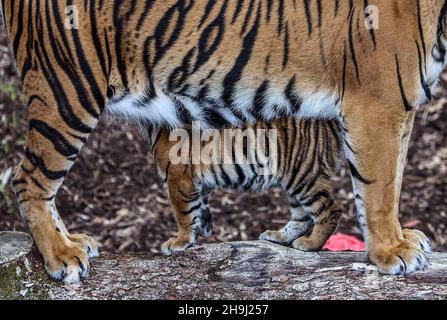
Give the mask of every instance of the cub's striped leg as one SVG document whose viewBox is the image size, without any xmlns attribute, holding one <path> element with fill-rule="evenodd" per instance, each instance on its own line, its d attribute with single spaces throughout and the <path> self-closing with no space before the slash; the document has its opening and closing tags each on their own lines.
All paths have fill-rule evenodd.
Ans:
<svg viewBox="0 0 447 320">
<path fill-rule="evenodd" d="M 202 202 L 200 221 L 201 221 L 200 228 L 198 231 L 198 234 L 203 237 L 207 238 L 211 237 L 213 230 L 213 219 L 211 211 L 209 205 L 209 193 L 205 192 L 202 192 Z"/>
<path fill-rule="evenodd" d="M 413 126 L 415 113 L 409 108 L 404 108 L 401 101 L 394 98 L 384 99 L 378 102 L 371 97 L 345 97 L 342 116 L 344 124 L 344 131 L 346 146 L 346 153 L 351 169 L 359 216 L 359 221 L 363 228 L 370 260 L 374 263 L 384 272 L 392 274 L 404 274 L 427 268 L 428 262 L 423 250 L 429 247 L 425 236 L 419 232 L 407 231 L 403 232 L 398 218 L 399 202 L 403 173 L 407 155 L 408 145 Z M 358 105 L 360 100 L 362 104 Z"/>
<path fill-rule="evenodd" d="M 336 205 L 331 196 L 333 190 L 325 190 L 330 184 L 322 179 L 317 179 L 311 191 L 306 192 L 306 196 L 298 195 L 293 195 L 294 191 L 289 197 L 289 202 L 291 206 L 292 218 L 285 227 L 278 231 L 267 231 L 261 235 L 260 239 L 288 246 L 291 245 L 295 248 L 305 251 L 313 251 L 321 249 L 335 230 L 341 215 L 341 211 Z"/>
<path fill-rule="evenodd" d="M 291 211 L 292 215 L 291 219 L 284 227 L 277 231 L 273 230 L 269 230 L 260 235 L 260 240 L 268 241 L 274 243 L 282 245 L 287 246 L 291 245 L 294 240 L 302 236 L 307 233 L 311 230 L 313 225 L 312 220 L 308 212 L 304 211 L 301 205 L 295 206 L 292 205 Z"/>
<path fill-rule="evenodd" d="M 309 218 L 312 220 L 312 226 L 310 229 L 310 233 L 304 235 L 298 238 L 292 243 L 292 247 L 304 251 L 317 251 L 321 249 L 336 229 L 342 214 L 341 210 L 334 202 L 331 198 L 321 197 L 318 204 L 311 205 L 312 211 Z"/>
<path fill-rule="evenodd" d="M 58 88 L 45 88 L 45 81 L 38 81 L 34 80 L 24 83 L 25 94 L 28 98 L 29 128 L 26 146 L 25 157 L 16 168 L 12 184 L 18 198 L 20 210 L 33 237 L 39 251 L 43 257 L 47 271 L 55 280 L 63 280 L 67 283 L 76 283 L 89 274 L 89 257 L 98 256 L 97 244 L 93 239 L 85 235 L 71 235 L 67 230 L 59 215 L 55 205 L 55 197 L 66 175 L 72 166 L 79 152 L 98 121 L 99 111 L 97 117 L 92 116 L 84 110 L 80 103 L 74 98 L 64 100 L 67 104 L 63 104 L 54 97 L 62 98 L 66 93 L 53 91 Z M 42 90 L 32 87 L 38 84 Z"/>
<path fill-rule="evenodd" d="M 167 178 L 168 190 L 172 206 L 175 214 L 178 227 L 178 233 L 176 237 L 170 239 L 162 245 L 161 252 L 166 255 L 171 255 L 177 252 L 185 251 L 196 244 L 198 235 L 210 235 L 212 230 L 211 215 L 207 205 L 207 197 L 203 197 L 202 191 L 195 185 L 194 177 L 192 171 L 194 166 L 180 165 L 178 166 L 167 167 Z"/>
</svg>

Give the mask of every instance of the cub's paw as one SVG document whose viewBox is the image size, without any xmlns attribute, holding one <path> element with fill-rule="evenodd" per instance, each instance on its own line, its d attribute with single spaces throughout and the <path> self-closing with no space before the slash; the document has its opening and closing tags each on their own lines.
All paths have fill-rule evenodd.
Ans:
<svg viewBox="0 0 447 320">
<path fill-rule="evenodd" d="M 293 241 L 292 246 L 294 248 L 298 250 L 308 252 L 317 251 L 321 250 L 324 245 L 326 241 L 323 239 L 318 238 L 311 236 L 303 236 Z"/>
<path fill-rule="evenodd" d="M 405 239 L 420 247 L 423 251 L 427 253 L 431 253 L 432 251 L 430 243 L 430 241 L 426 235 L 422 232 L 418 230 L 414 230 L 404 229 L 403 231 L 403 235 Z"/>
<path fill-rule="evenodd" d="M 287 225 L 280 230 L 276 231 L 269 230 L 260 235 L 260 240 L 263 240 L 282 245 L 288 246 L 296 239 L 302 236 L 312 230 L 312 224 L 308 221 L 302 222 L 294 221 L 290 221 Z"/>
<path fill-rule="evenodd" d="M 165 255 L 169 256 L 176 253 L 185 251 L 195 245 L 195 241 L 193 241 L 190 239 L 175 238 L 171 238 L 161 246 L 161 252 Z"/>
<path fill-rule="evenodd" d="M 368 254 L 371 261 L 378 266 L 379 269 L 385 273 L 396 275 L 403 275 L 426 269 L 428 266 L 428 260 L 419 243 L 416 244 L 406 239 L 400 242 L 399 245 L 393 248 L 371 250 Z"/>
<path fill-rule="evenodd" d="M 45 267 L 50 276 L 55 280 L 59 281 L 63 281 L 67 284 L 74 284 L 79 282 L 84 278 L 88 277 L 90 269 L 90 266 L 88 258 L 88 254 L 84 246 L 78 243 L 70 241 L 55 245 L 52 253 L 49 257 L 45 256 L 44 258 L 45 262 Z"/>
<path fill-rule="evenodd" d="M 268 230 L 261 234 L 259 239 L 265 241 L 271 242 L 277 244 L 285 246 L 287 246 L 294 240 L 289 238 L 285 232 L 281 230 L 279 231 Z"/>
<path fill-rule="evenodd" d="M 70 241 L 81 244 L 86 251 L 88 255 L 89 258 L 95 258 L 99 256 L 98 244 L 97 243 L 93 238 L 88 236 L 84 234 L 71 234 L 67 236 Z"/>
</svg>

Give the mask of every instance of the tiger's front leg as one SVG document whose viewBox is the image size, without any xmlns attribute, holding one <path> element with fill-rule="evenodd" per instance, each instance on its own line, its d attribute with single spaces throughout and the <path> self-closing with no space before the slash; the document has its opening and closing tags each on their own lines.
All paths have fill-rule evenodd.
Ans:
<svg viewBox="0 0 447 320">
<path fill-rule="evenodd" d="M 20 211 L 23 217 L 39 251 L 43 257 L 46 269 L 52 278 L 56 280 L 63 280 L 67 283 L 76 283 L 89 275 L 89 258 L 98 256 L 98 249 L 96 241 L 87 235 L 77 234 L 70 234 L 61 219 L 55 205 L 55 198 L 59 189 L 82 147 L 98 121 L 101 108 L 88 110 L 75 98 L 65 96 L 59 82 L 52 83 L 53 87 L 49 83 L 37 76 L 33 78 L 29 77 L 30 81 L 24 81 L 24 89 L 28 104 L 29 129 L 27 137 L 25 156 L 15 170 L 12 185 L 18 199 Z M 57 81 L 56 74 L 50 81 Z"/>
<path fill-rule="evenodd" d="M 377 101 L 369 97 L 346 97 L 343 106 L 343 120 L 346 149 L 346 153 L 351 169 L 359 218 L 359 224 L 363 230 L 370 260 L 378 266 L 381 271 L 392 274 L 404 274 L 424 269 L 429 265 L 424 252 L 429 250 L 428 240 L 421 232 L 406 230 L 402 232 L 398 214 L 403 172 L 406 161 L 408 145 L 413 127 L 415 112 L 404 108 L 400 100 L 393 99 Z"/>
</svg>

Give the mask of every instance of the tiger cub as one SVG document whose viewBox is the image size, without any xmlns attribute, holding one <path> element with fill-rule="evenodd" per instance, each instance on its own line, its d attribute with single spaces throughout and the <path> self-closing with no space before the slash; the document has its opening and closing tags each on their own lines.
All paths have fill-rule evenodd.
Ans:
<svg viewBox="0 0 447 320">
<path fill-rule="evenodd" d="M 212 230 L 212 217 L 208 203 L 209 194 L 216 188 L 257 191 L 273 188 L 281 188 L 287 191 L 288 198 L 291 209 L 291 219 L 280 231 L 267 231 L 261 235 L 261 239 L 307 251 L 320 250 L 335 230 L 342 213 L 332 198 L 332 188 L 329 180 L 334 174 L 341 155 L 341 142 L 339 125 L 336 121 L 304 120 L 285 118 L 270 122 L 258 122 L 240 129 L 230 128 L 214 131 L 203 131 L 202 137 L 197 138 L 202 132 L 192 127 L 174 132 L 163 130 L 151 133 L 151 140 L 154 156 L 157 162 L 161 175 L 165 180 L 178 226 L 178 235 L 162 245 L 162 252 L 167 255 L 188 249 L 196 243 L 198 236 L 210 237 Z"/>
</svg>

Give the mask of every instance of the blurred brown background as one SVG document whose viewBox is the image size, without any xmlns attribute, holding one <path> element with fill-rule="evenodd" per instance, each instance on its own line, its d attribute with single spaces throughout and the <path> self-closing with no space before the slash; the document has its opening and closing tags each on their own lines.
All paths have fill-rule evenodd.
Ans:
<svg viewBox="0 0 447 320">
<path fill-rule="evenodd" d="M 70 231 L 87 233 L 95 237 L 102 245 L 102 252 L 127 252 L 158 251 L 162 242 L 166 241 L 176 230 L 175 220 L 170 210 L 168 201 L 147 146 L 137 130 L 119 120 L 105 117 L 85 148 L 66 180 L 57 200 L 59 210 Z M 442 99 L 420 111 L 410 151 L 408 166 L 405 175 L 401 209 L 401 220 L 404 227 L 421 229 L 430 237 L 436 250 L 447 251 L 447 113 L 446 99 Z M 9 186 L 8 172 L 17 164 L 23 151 L 26 125 L 26 110 L 19 100 L 20 87 L 6 43 L 4 32 L 0 32 L 0 230 L 24 230 L 13 195 Z M 256 239 L 266 229 L 279 228 L 288 221 L 289 216 L 286 197 L 280 190 L 257 194 L 216 191 L 211 203 L 215 220 L 215 234 L 208 242 Z M 343 167 L 336 180 L 337 197 L 345 210 L 338 231 L 358 236 L 353 196 L 348 172 Z"/>
</svg>

